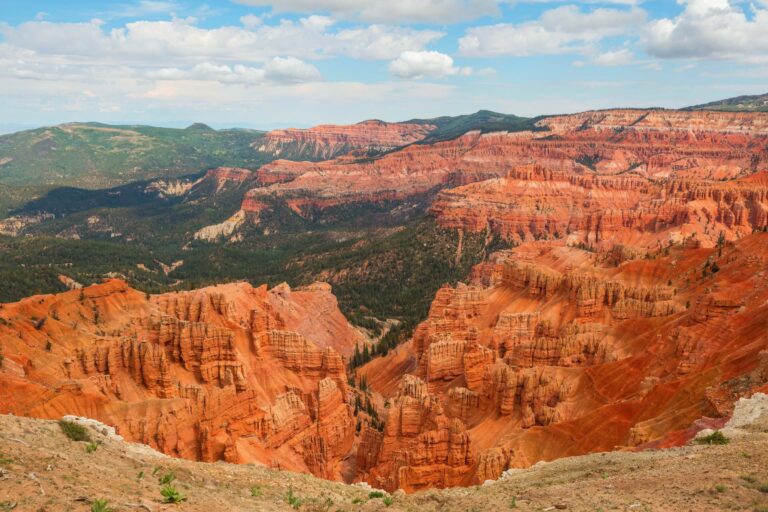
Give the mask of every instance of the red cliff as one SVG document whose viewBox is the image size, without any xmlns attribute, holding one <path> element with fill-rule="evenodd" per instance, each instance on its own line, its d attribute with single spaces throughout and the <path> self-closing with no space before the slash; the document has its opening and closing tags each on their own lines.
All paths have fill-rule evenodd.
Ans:
<svg viewBox="0 0 768 512">
<path fill-rule="evenodd" d="M 321 125 L 306 129 L 291 128 L 269 131 L 259 145 L 258 150 L 284 158 L 300 160 L 327 160 L 355 150 L 372 151 L 385 151 L 416 142 L 426 137 L 435 127 L 431 125 L 410 123 L 388 123 L 376 120 L 370 120 L 351 125 Z"/>
<path fill-rule="evenodd" d="M 355 427 L 341 354 L 348 354 L 360 340 L 360 334 L 345 321 L 327 284 L 292 291 L 285 285 L 269 290 L 239 283 L 192 291 L 150 296 L 127 286 L 123 281 L 115 280 L 55 295 L 37 296 L 0 307 L 0 338 L 7 363 L 0 368 L 0 412 L 56 419 L 67 413 L 95 418 L 114 426 L 129 440 L 143 442 L 171 455 L 208 461 L 257 462 L 334 479 L 342 478 L 343 460 L 352 448 Z"/>
</svg>

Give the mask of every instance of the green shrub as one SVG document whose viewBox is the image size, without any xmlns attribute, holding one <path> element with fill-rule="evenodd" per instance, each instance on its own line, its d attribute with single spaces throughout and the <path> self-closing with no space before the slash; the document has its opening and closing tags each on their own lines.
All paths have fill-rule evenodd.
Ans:
<svg viewBox="0 0 768 512">
<path fill-rule="evenodd" d="M 179 503 L 186 500 L 186 496 L 182 495 L 177 489 L 170 484 L 167 484 L 162 488 L 161 493 L 164 499 L 164 503 Z"/>
<path fill-rule="evenodd" d="M 727 489 L 725 485 L 721 484 L 717 484 L 714 488 L 718 493 L 724 493 L 726 490 Z"/>
<path fill-rule="evenodd" d="M 718 430 L 707 436 L 702 437 L 696 440 L 697 444 L 718 445 L 724 445 L 729 443 L 731 440 L 724 436 L 721 431 Z"/>
<path fill-rule="evenodd" d="M 764 493 L 768 493 L 768 483 L 764 483 L 757 487 L 757 489 L 761 492 Z"/>
<path fill-rule="evenodd" d="M 386 496 L 382 499 L 382 503 L 387 507 L 391 506 L 393 504 L 394 500 L 392 496 Z"/>
<path fill-rule="evenodd" d="M 752 484 L 753 484 L 756 482 L 756 478 L 754 476 L 750 475 L 741 475 L 740 478 L 746 482 Z"/>
<path fill-rule="evenodd" d="M 250 491 L 252 497 L 261 497 L 263 494 L 262 490 L 260 485 L 253 485 L 255 486 L 251 486 Z"/>
<path fill-rule="evenodd" d="M 302 504 L 302 500 L 297 496 L 295 494 L 292 487 L 289 487 L 286 496 L 286 501 L 293 509 L 298 510 Z"/>
<path fill-rule="evenodd" d="M 70 439 L 74 441 L 85 441 L 90 442 L 92 441 L 89 433 L 85 427 L 73 422 L 64 420 L 60 420 L 59 425 L 63 433 Z"/>
<path fill-rule="evenodd" d="M 172 483 L 176 479 L 175 475 L 173 471 L 171 471 L 163 475 L 158 479 L 161 486 L 162 485 L 168 485 Z"/>
<path fill-rule="evenodd" d="M 108 501 L 101 499 L 95 499 L 91 505 L 91 512 L 114 512 L 114 509 L 108 506 Z"/>
<path fill-rule="evenodd" d="M 90 442 L 86 445 L 85 449 L 87 453 L 92 453 L 96 451 L 100 445 L 102 443 L 97 441 L 98 442 Z"/>
<path fill-rule="evenodd" d="M 369 493 L 369 499 L 383 498 L 385 495 L 383 492 L 379 491 L 373 491 Z"/>
</svg>

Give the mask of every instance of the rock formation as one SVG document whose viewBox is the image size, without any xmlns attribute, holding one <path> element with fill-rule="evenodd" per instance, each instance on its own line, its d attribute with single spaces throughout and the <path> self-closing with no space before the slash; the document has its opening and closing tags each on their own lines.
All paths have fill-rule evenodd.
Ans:
<svg viewBox="0 0 768 512">
<path fill-rule="evenodd" d="M 276 156 L 298 160 L 327 160 L 355 150 L 378 152 L 392 149 L 418 141 L 426 137 L 436 127 L 428 124 L 402 123 L 388 123 L 377 120 L 370 120 L 351 125 L 321 125 L 308 129 L 281 129 L 268 132 L 260 143 L 259 150 Z"/>
<path fill-rule="evenodd" d="M 689 428 L 701 417 L 728 417 L 737 398 L 768 388 L 768 234 L 756 233 L 711 249 L 683 242 L 647 257 L 615 263 L 582 248 L 567 246 L 565 240 L 527 242 L 511 250 L 501 252 L 474 270 L 470 285 L 444 286 L 436 295 L 427 320 L 418 326 L 407 349 L 416 364 L 400 378 L 400 388 L 395 392 L 373 373 L 395 366 L 385 362 L 403 357 L 397 352 L 360 370 L 389 404 L 383 432 L 363 431 L 357 462 L 361 480 L 389 489 L 481 483 L 511 468 L 526 467 L 538 461 L 623 447 L 630 449 L 683 443 L 696 432 Z"/>
<path fill-rule="evenodd" d="M 0 374 L 0 411 L 7 413 L 56 418 L 66 413 L 91 417 L 115 426 L 123 437 L 150 445 L 170 455 L 209 461 L 256 462 L 341 480 L 344 460 L 352 448 L 355 424 L 342 355 L 350 353 L 362 336 L 344 320 L 328 285 L 319 284 L 293 291 L 285 284 L 270 290 L 237 283 L 184 292 L 150 295 L 136 291 L 117 279 L 55 295 L 34 297 L 0 307 L 0 336 L 4 358 Z"/>
<path fill-rule="evenodd" d="M 754 191 L 753 173 L 768 170 L 768 114 L 759 113 L 725 113 L 655 110 L 613 110 L 543 118 L 535 131 L 487 133 L 470 132 L 453 140 L 428 144 L 415 144 L 378 156 L 352 153 L 321 162 L 277 160 L 256 170 L 259 186 L 249 191 L 242 210 L 255 203 L 260 211 L 267 207 L 263 198 L 280 198 L 297 214 L 311 219 L 327 209 L 346 204 L 409 200 L 445 190 L 431 211 L 444 226 L 492 230 L 509 239 L 575 234 L 581 243 L 594 244 L 625 231 L 646 233 L 639 245 L 647 245 L 694 233 L 707 240 L 724 228 L 730 238 L 766 226 L 765 186 Z M 343 152 L 332 149 L 349 139 L 339 136 L 379 122 L 369 122 L 349 127 L 319 127 L 309 130 L 284 130 L 273 132 L 273 148 L 320 145 L 310 152 L 324 158 Z M 428 133 L 424 124 L 414 133 L 407 124 L 381 125 L 412 142 Z M 376 147 L 399 147 L 404 139 L 383 143 Z M 334 142 L 317 142 L 324 137 Z"/>
</svg>

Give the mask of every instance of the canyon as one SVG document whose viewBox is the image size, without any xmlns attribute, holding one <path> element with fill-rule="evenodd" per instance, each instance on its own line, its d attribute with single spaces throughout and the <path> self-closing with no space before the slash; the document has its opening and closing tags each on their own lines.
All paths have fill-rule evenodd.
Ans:
<svg viewBox="0 0 768 512">
<path fill-rule="evenodd" d="M 583 243 L 594 243 L 616 224 L 633 232 L 660 231 L 661 227 L 648 228 L 647 223 L 674 225 L 681 229 L 669 236 L 682 236 L 695 230 L 717 237 L 720 230 L 761 228 L 765 226 L 765 179 L 756 182 L 753 173 L 767 170 L 768 117 L 762 113 L 648 110 L 614 110 L 541 118 L 529 130 L 483 133 L 475 131 L 448 141 L 425 144 L 414 143 L 379 156 L 349 154 L 319 162 L 276 160 L 257 169 L 259 185 L 249 190 L 239 210 L 256 224 L 268 198 L 277 198 L 299 217 L 312 219 L 340 206 L 416 200 L 442 193 L 432 206 L 435 218 L 446 227 L 478 230 L 486 227 L 510 241 L 580 231 Z M 283 133 L 294 144 L 302 144 L 306 134 Z M 333 144 L 320 137 L 311 141 L 332 153 Z M 730 201 L 729 211 L 719 211 L 717 203 Z M 569 213 L 562 199 L 579 204 Z M 512 202 L 493 198 L 515 196 Z"/>
<path fill-rule="evenodd" d="M 250 462 L 393 491 L 477 485 L 543 461 L 607 451 L 644 451 L 683 445 L 704 428 L 722 428 L 738 400 L 768 388 L 768 113 L 622 109 L 538 118 L 517 131 L 470 131 L 450 140 L 430 141 L 434 124 L 367 121 L 356 125 L 277 130 L 259 139 L 259 150 L 283 157 L 308 154 L 310 158 L 278 159 L 254 168 L 217 167 L 191 180 L 152 182 L 150 193 L 188 205 L 214 199 L 231 208 L 220 222 L 195 227 L 188 240 L 225 249 L 285 228 L 268 222 L 270 214 L 284 210 L 316 229 L 328 215 L 353 223 L 360 211 L 381 207 L 385 216 L 416 203 L 445 231 L 458 234 L 457 262 L 468 234 L 484 238 L 488 253 L 461 282 L 440 287 L 426 316 L 403 343 L 358 367 L 348 364 L 356 349 L 373 350 L 378 340 L 370 328 L 355 328 L 342 313 L 329 284 L 258 286 L 240 282 L 183 291 L 147 294 L 117 278 L 59 294 L 37 295 L 0 307 L 2 351 L 0 413 L 56 419 L 70 413 L 114 425 L 127 440 L 145 443 L 169 455 L 203 461 Z M 24 229 L 18 218 L 5 229 L 18 236 Z M 33 225 L 45 225 L 51 212 L 39 211 Z"/>
</svg>

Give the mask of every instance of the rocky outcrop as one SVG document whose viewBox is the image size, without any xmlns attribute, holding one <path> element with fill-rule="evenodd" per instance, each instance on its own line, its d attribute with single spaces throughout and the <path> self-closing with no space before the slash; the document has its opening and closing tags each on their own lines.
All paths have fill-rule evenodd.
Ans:
<svg viewBox="0 0 768 512">
<path fill-rule="evenodd" d="M 374 486 L 416 488 L 493 480 L 510 468 L 526 467 L 542 460 L 626 447 L 682 444 L 697 431 L 690 426 L 702 417 L 727 417 L 738 398 L 768 387 L 768 339 L 765 320 L 768 306 L 768 235 L 757 233 L 715 249 L 688 242 L 649 257 L 621 261 L 601 258 L 584 248 L 568 247 L 566 240 L 527 242 L 498 254 L 473 271 L 471 284 L 440 288 L 426 321 L 418 326 L 408 349 L 417 363 L 412 374 L 403 376 L 397 393 L 382 392 L 390 404 L 383 432 L 364 431 L 357 459 L 362 478 Z M 437 459 L 430 446 L 454 455 Z M 454 480 L 457 466 L 468 472 L 462 479 Z M 717 272 L 704 272 L 717 263 Z M 377 363 L 375 368 L 388 368 L 387 363 Z"/>
<path fill-rule="evenodd" d="M 411 490 L 434 486 L 442 487 L 457 485 L 465 482 L 467 474 L 474 462 L 474 451 L 465 425 L 459 419 L 447 417 L 439 400 L 428 393 L 426 383 L 411 375 L 406 375 L 391 406 L 383 434 L 364 433 L 360 452 L 364 449 L 365 456 L 358 455 L 358 469 L 363 472 L 366 480 L 379 488 L 390 489 L 401 488 Z"/>
<path fill-rule="evenodd" d="M 0 307 L 0 335 L 8 362 L 0 370 L 2 412 L 56 418 L 65 413 L 87 415 L 114 426 L 127 439 L 143 442 L 167 454 L 208 461 L 257 462 L 341 480 L 343 459 L 350 453 L 354 440 L 355 417 L 348 401 L 344 361 L 333 345 L 348 354 L 359 340 L 359 333 L 344 321 L 328 286 L 320 283 L 295 292 L 284 286 L 269 290 L 240 283 L 152 296 L 133 290 L 121 281 L 112 281 L 55 295 L 43 296 Z M 295 316 L 307 307 L 319 309 L 331 317 L 308 327 Z"/>
</svg>

